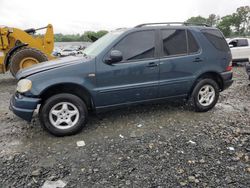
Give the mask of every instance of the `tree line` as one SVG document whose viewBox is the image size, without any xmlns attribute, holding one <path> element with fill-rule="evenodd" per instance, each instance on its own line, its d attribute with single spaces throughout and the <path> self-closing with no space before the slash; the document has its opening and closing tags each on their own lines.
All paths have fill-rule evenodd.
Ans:
<svg viewBox="0 0 250 188">
<path fill-rule="evenodd" d="M 207 17 L 198 16 L 187 19 L 186 22 L 188 22 L 194 24 L 206 24 L 210 26 L 216 27 L 220 29 L 226 37 L 245 36 L 250 36 L 250 7 L 248 6 L 243 6 L 236 9 L 236 12 L 232 13 L 232 14 L 221 17 L 221 16 L 213 14 L 211 14 Z M 82 34 L 71 34 L 67 35 L 61 34 L 55 34 L 55 42 L 71 42 L 78 41 L 89 42 L 93 42 L 107 33 L 109 32 L 105 30 L 101 30 L 96 32 L 92 31 L 87 31 Z"/>
<path fill-rule="evenodd" d="M 223 33 L 226 37 L 245 36 L 250 36 L 250 7 L 248 6 L 243 6 L 236 9 L 236 12 L 232 13 L 232 14 L 221 17 L 219 15 L 211 14 L 206 18 L 201 16 L 192 17 L 185 21 L 190 23 L 199 24 L 207 24 L 211 26 L 219 28 Z"/>
<path fill-rule="evenodd" d="M 107 33 L 109 32 L 105 30 L 101 30 L 96 32 L 92 31 L 87 31 L 82 34 L 69 34 L 65 35 L 60 33 L 61 34 L 55 34 L 54 37 L 55 42 L 93 42 Z"/>
</svg>

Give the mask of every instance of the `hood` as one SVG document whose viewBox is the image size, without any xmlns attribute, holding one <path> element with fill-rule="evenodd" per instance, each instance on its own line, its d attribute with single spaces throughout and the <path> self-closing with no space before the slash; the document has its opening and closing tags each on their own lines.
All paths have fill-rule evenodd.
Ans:
<svg viewBox="0 0 250 188">
<path fill-rule="evenodd" d="M 56 69 L 56 68 L 73 65 L 76 64 L 83 62 L 89 61 L 90 60 L 89 57 L 77 56 L 70 56 L 66 57 L 60 58 L 57 59 L 44 62 L 40 63 L 29 68 L 26 68 L 21 70 L 17 73 L 16 78 L 18 80 L 21 78 L 23 78 L 34 74 L 48 70 Z"/>
</svg>

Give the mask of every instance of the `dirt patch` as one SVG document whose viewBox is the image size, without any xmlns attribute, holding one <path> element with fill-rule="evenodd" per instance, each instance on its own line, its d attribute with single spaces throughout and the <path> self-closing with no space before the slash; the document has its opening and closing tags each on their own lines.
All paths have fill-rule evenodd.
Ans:
<svg viewBox="0 0 250 188">
<path fill-rule="evenodd" d="M 47 180 L 53 181 L 62 180 L 67 183 L 66 187 L 192 187 L 248 187 L 250 183 L 250 88 L 244 68 L 237 66 L 234 70 L 235 81 L 232 87 L 221 93 L 219 101 L 214 109 L 206 113 L 196 113 L 190 110 L 187 106 L 178 104 L 163 104 L 145 105 L 105 113 L 98 116 L 91 115 L 87 127 L 79 134 L 71 137 L 57 138 L 50 135 L 41 128 L 37 117 L 29 124 L 13 115 L 8 109 L 10 94 L 14 93 L 16 81 L 9 75 L 1 75 L 0 82 L 0 94 L 1 98 L 0 105 L 0 156 L 0 187 L 39 187 Z M 78 147 L 76 143 L 82 139 L 86 146 Z"/>
</svg>

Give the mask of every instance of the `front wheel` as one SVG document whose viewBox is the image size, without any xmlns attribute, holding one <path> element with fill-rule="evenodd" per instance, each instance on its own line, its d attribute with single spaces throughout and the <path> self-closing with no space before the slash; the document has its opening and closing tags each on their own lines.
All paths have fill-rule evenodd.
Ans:
<svg viewBox="0 0 250 188">
<path fill-rule="evenodd" d="M 219 87 L 217 83 L 213 80 L 208 78 L 204 79 L 203 79 L 198 82 L 193 90 L 191 98 L 192 103 L 195 109 L 195 111 L 201 112 L 205 112 L 213 108 L 217 102 L 219 97 Z"/>
<path fill-rule="evenodd" d="M 42 124 L 47 131 L 56 136 L 63 136 L 72 135 L 77 133 L 81 131 L 84 126 L 85 126 L 88 114 L 86 105 L 85 104 L 83 100 L 76 96 L 71 94 L 65 94 L 58 94 L 53 96 L 46 100 L 44 104 L 41 105 L 39 112 L 39 118 Z"/>
</svg>

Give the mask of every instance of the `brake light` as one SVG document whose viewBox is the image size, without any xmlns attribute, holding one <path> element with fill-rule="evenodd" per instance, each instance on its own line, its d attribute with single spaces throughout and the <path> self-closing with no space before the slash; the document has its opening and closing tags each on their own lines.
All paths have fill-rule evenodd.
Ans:
<svg viewBox="0 0 250 188">
<path fill-rule="evenodd" d="M 232 71 L 232 66 L 227 66 L 226 71 Z"/>
</svg>

